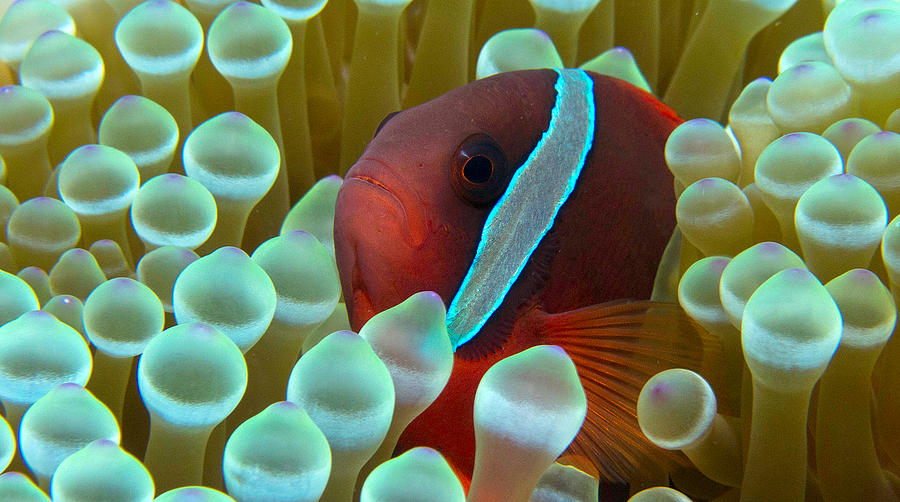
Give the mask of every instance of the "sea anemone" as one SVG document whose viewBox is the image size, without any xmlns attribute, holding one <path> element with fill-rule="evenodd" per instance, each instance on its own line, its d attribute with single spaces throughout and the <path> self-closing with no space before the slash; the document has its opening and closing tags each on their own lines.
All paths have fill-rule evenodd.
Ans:
<svg viewBox="0 0 900 502">
<path fill-rule="evenodd" d="M 685 119 L 666 144 L 666 158 L 676 181 L 678 226 L 660 268 L 653 299 L 674 301 L 719 340 L 724 366 L 719 379 L 678 372 L 658 375 L 647 383 L 640 419 L 652 441 L 687 453 L 678 471 L 630 481 L 635 500 L 685 500 L 668 486 L 637 492 L 661 481 L 699 499 L 740 495 L 747 500 L 798 500 L 820 492 L 828 498 L 895 500 L 900 461 L 900 341 L 891 339 L 900 269 L 900 5 L 896 0 L 632 0 L 329 0 L 227 1 L 15 0 L 0 21 L 0 219 L 7 228 L 0 247 L 0 394 L 13 435 L 0 423 L 0 465 L 32 474 L 58 500 L 94 500 L 100 491 L 130 500 L 188 500 L 230 500 L 223 488 L 239 500 L 273 500 L 298 483 L 308 487 L 304 500 L 375 500 L 412 495 L 394 481 L 408 478 L 450 500 L 462 500 L 467 486 L 437 451 L 418 447 L 389 460 L 400 432 L 442 389 L 451 365 L 443 304 L 434 293 L 421 293 L 373 318 L 358 334 L 351 333 L 337 278 L 332 232 L 339 177 L 358 158 L 385 115 L 426 101 L 477 77 L 513 69 L 576 66 L 620 78 L 657 95 Z M 470 500 L 543 499 L 555 492 L 590 501 L 598 492 L 590 467 L 567 455 L 554 465 L 584 420 L 584 395 L 571 361 L 558 347 L 542 346 L 505 359 L 487 373 L 475 399 L 477 450 Z M 23 475 L 0 474 L 0 499 L 46 500 L 46 495 Z M 707 405 L 700 421 L 676 422 L 684 413 L 698 399 Z M 818 381 L 818 401 L 808 402 Z"/>
</svg>

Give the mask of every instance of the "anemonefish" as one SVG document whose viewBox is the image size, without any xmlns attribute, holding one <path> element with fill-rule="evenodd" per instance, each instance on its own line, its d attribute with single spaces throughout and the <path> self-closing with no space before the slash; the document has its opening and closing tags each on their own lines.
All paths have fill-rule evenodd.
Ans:
<svg viewBox="0 0 900 502">
<path fill-rule="evenodd" d="M 682 121 L 651 95 L 622 81 L 577 69 L 509 72 L 478 80 L 426 103 L 386 117 L 363 154 L 347 174 L 337 199 L 334 237 L 337 263 L 353 329 L 359 329 L 369 318 L 420 291 L 437 291 L 448 307 L 447 326 L 455 352 L 453 373 L 442 395 L 404 431 L 397 451 L 422 444 L 439 450 L 461 473 L 471 473 L 474 461 L 473 398 L 483 373 L 497 361 L 537 344 L 555 344 L 564 348 L 576 364 L 589 401 L 587 419 L 568 452 L 589 459 L 602 479 L 621 483 L 642 469 L 675 458 L 647 441 L 637 425 L 635 403 L 643 383 L 658 371 L 674 366 L 697 368 L 702 357 L 701 340 L 676 305 L 618 299 L 649 299 L 659 260 L 674 228 L 673 180 L 664 162 L 664 146 L 670 132 Z"/>
</svg>

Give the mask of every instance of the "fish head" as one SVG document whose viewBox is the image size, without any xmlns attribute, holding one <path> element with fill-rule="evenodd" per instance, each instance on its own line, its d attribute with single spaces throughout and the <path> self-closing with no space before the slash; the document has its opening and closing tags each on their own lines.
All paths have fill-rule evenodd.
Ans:
<svg viewBox="0 0 900 502">
<path fill-rule="evenodd" d="M 348 171 L 337 199 L 335 219 L 335 253 L 352 328 L 357 330 L 373 315 L 394 306 L 418 291 L 435 290 L 448 304 L 459 287 L 474 256 L 487 217 L 494 203 L 502 196 L 515 170 L 523 163 L 547 127 L 555 97 L 554 83 L 558 74 L 551 70 L 534 70 L 502 74 L 476 81 L 421 105 L 390 115 L 384 120 L 358 161 Z"/>
</svg>

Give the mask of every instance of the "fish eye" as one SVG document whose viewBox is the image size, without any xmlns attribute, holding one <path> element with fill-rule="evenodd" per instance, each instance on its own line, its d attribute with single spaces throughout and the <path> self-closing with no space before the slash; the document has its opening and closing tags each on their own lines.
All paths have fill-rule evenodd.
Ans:
<svg viewBox="0 0 900 502">
<path fill-rule="evenodd" d="M 395 112 L 388 113 L 382 120 L 377 127 L 373 137 L 374 138 L 387 123 L 396 115 L 401 112 L 397 111 L 393 111 Z"/>
<path fill-rule="evenodd" d="M 494 202 L 505 191 L 508 180 L 508 171 L 506 158 L 501 149 L 493 139 L 484 134 L 475 134 L 466 138 L 460 145 L 457 151 L 453 167 L 452 176 L 454 187 L 459 195 L 475 206 L 483 206 Z"/>
<path fill-rule="evenodd" d="M 484 155 L 476 155 L 466 159 L 465 163 L 462 168 L 462 175 L 467 182 L 474 184 L 481 184 L 489 181 L 494 168 L 492 160 Z"/>
</svg>

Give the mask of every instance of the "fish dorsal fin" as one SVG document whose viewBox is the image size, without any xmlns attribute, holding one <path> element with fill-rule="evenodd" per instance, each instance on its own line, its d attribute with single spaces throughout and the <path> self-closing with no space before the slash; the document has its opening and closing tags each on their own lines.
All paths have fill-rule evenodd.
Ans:
<svg viewBox="0 0 900 502">
<path fill-rule="evenodd" d="M 553 225 L 559 211 L 573 190 L 584 165 L 593 142 L 595 119 L 595 105 L 593 97 L 593 81 L 584 71 L 573 69 L 557 70 L 559 74 L 555 87 L 557 94 L 548 127 L 525 162 L 513 175 L 506 191 L 489 213 L 472 263 L 448 309 L 447 319 L 448 329 L 454 349 L 474 337 L 500 305 L 545 235 Z"/>
<path fill-rule="evenodd" d="M 636 414 L 636 400 L 645 382 L 658 372 L 675 367 L 691 369 L 707 377 L 714 388 L 721 387 L 713 369 L 722 358 L 721 347 L 717 339 L 691 320 L 677 304 L 646 301 L 619 301 L 584 308 L 559 314 L 536 315 L 530 329 L 538 329 L 548 342 L 563 347 L 574 362 L 588 398 L 588 411 L 583 427 L 567 451 L 590 459 L 603 479 L 615 482 L 625 482 L 637 474 L 645 473 L 658 466 L 670 468 L 676 465 L 689 465 L 681 452 L 662 450 L 645 438 L 638 425 Z"/>
</svg>

